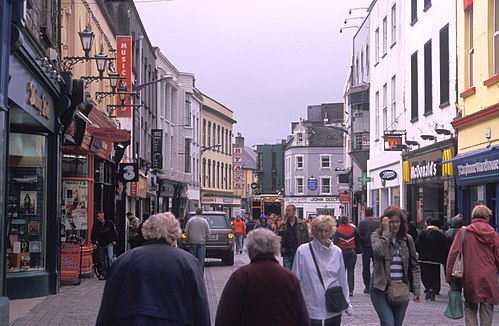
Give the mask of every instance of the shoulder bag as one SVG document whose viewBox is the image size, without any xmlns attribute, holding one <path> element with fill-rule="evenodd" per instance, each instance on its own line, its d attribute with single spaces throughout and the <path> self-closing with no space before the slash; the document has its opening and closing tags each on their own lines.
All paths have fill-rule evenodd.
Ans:
<svg viewBox="0 0 499 326">
<path fill-rule="evenodd" d="M 333 313 L 337 313 L 348 308 L 349 304 L 347 302 L 344 296 L 342 286 L 334 286 L 326 289 L 325 296 L 326 307 L 329 312 Z M 325 288 L 324 282 L 316 260 L 314 252 L 312 248 L 312 243 L 309 243 L 309 246 L 315 266 L 317 270 L 318 275 L 322 285 Z"/>
<path fill-rule="evenodd" d="M 410 292 L 409 285 L 403 282 L 391 282 L 390 275 L 390 271 L 386 271 L 386 264 L 385 266 L 385 272 L 388 282 L 387 299 L 390 304 L 399 306 L 407 304 L 410 300 Z"/>
<path fill-rule="evenodd" d="M 464 235 L 466 228 L 462 226 L 461 233 L 461 246 L 457 256 L 456 257 L 453 268 L 451 273 L 452 277 L 460 279 L 463 278 L 464 271 L 463 256 L 464 236 Z"/>
</svg>

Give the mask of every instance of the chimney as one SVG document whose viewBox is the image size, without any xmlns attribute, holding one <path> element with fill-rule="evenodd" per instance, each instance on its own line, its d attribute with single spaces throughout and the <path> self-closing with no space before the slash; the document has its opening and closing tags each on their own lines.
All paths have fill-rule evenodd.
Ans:
<svg viewBox="0 0 499 326">
<path fill-rule="evenodd" d="M 235 140 L 235 145 L 236 147 L 240 147 L 244 148 L 244 138 L 240 132 L 238 132 L 236 137 Z"/>
</svg>

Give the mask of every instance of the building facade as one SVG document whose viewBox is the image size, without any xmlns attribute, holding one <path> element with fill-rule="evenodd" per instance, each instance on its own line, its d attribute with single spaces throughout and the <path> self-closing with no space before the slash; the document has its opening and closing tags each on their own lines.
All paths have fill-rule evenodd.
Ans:
<svg viewBox="0 0 499 326">
<path fill-rule="evenodd" d="M 257 166 L 258 186 L 257 190 L 259 194 L 277 194 L 284 189 L 284 150 L 286 143 L 284 139 L 280 142 L 282 143 L 257 145 L 256 149 L 257 155 Z"/>
<path fill-rule="evenodd" d="M 284 200 L 285 205 L 294 204 L 297 210 L 297 216 L 301 218 L 313 218 L 320 214 L 339 215 L 345 212 L 340 200 L 341 187 L 349 184 L 348 180 L 339 179 L 339 175 L 344 175 L 342 162 L 344 153 L 343 136 L 344 132 L 338 129 L 325 126 L 323 122 L 315 122 L 301 121 L 293 125 L 292 136 L 285 147 L 284 156 L 285 196 Z"/>
<path fill-rule="evenodd" d="M 404 148 L 402 152 L 404 193 L 401 199 L 412 220 L 421 222 L 429 218 L 439 218 L 442 222 L 456 214 L 455 187 L 453 174 L 442 161 L 455 155 L 455 139 L 451 122 L 456 116 L 456 46 L 456 16 L 456 1 L 412 1 L 411 6 L 405 6 L 404 17 L 411 17 L 411 23 L 405 26 L 404 40 L 405 54 L 405 96 L 408 109 L 406 125 L 406 133 L 402 142 Z"/>
<path fill-rule="evenodd" d="M 204 209 L 213 210 L 224 211 L 230 215 L 233 208 L 241 208 L 241 196 L 235 195 L 233 187 L 233 145 L 232 147 L 233 126 L 236 122 L 233 118 L 233 111 L 220 103 L 204 94 L 202 94 L 203 102 L 201 113 L 201 204 Z"/>
<path fill-rule="evenodd" d="M 499 141 L 498 132 L 499 128 L 499 0 L 481 1 L 465 0 L 457 2 L 457 33 L 458 87 L 458 117 L 452 123 L 458 134 L 457 155 L 452 161 L 453 169 L 457 186 L 458 198 L 458 211 L 463 214 L 465 223 L 469 223 L 472 209 L 476 204 L 486 204 L 494 213 L 489 222 L 499 231 L 499 204 L 496 199 L 499 192 L 498 164 L 499 156 L 497 152 Z"/>
</svg>

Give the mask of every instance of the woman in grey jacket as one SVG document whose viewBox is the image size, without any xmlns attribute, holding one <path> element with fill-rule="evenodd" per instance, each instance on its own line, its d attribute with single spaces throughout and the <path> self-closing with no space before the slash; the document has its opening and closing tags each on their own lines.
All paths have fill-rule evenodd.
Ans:
<svg viewBox="0 0 499 326">
<path fill-rule="evenodd" d="M 405 283 L 411 290 L 414 294 L 414 302 L 420 302 L 420 268 L 417 260 L 414 242 L 411 236 L 407 234 L 407 221 L 401 211 L 398 207 L 388 207 L 383 214 L 380 228 L 371 234 L 371 240 L 374 258 L 374 268 L 371 280 L 371 288 L 370 290 L 371 300 L 380 320 L 381 326 L 398 326 L 402 325 L 406 310 L 409 302 L 399 305 L 392 304 L 388 302 L 387 295 L 388 286 L 393 282 Z M 409 284 L 409 273 L 413 274 L 413 284 Z"/>
</svg>

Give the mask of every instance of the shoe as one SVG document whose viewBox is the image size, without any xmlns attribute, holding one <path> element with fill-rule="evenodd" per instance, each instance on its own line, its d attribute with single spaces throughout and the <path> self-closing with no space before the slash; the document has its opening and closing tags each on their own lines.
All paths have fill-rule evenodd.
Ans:
<svg viewBox="0 0 499 326">
<path fill-rule="evenodd" d="M 430 297 L 430 301 L 435 301 L 435 294 L 433 293 L 431 293 Z"/>
<path fill-rule="evenodd" d="M 100 275 L 98 279 L 101 280 L 105 280 L 108 278 L 102 275 L 101 276 Z"/>
<path fill-rule="evenodd" d="M 430 291 L 429 289 L 425 296 L 425 300 L 431 300 L 432 296 L 433 298 L 432 302 L 433 301 L 435 300 L 435 293 L 434 295 L 433 290 L 430 289 Z"/>
<path fill-rule="evenodd" d="M 366 294 L 370 293 L 370 292 L 369 288 L 364 288 L 363 293 L 367 293 Z"/>
<path fill-rule="evenodd" d="M 241 250 L 240 253 L 241 254 L 244 252 Z"/>
<path fill-rule="evenodd" d="M 352 297 L 353 296 L 353 292 L 350 292 L 349 296 Z"/>
</svg>

